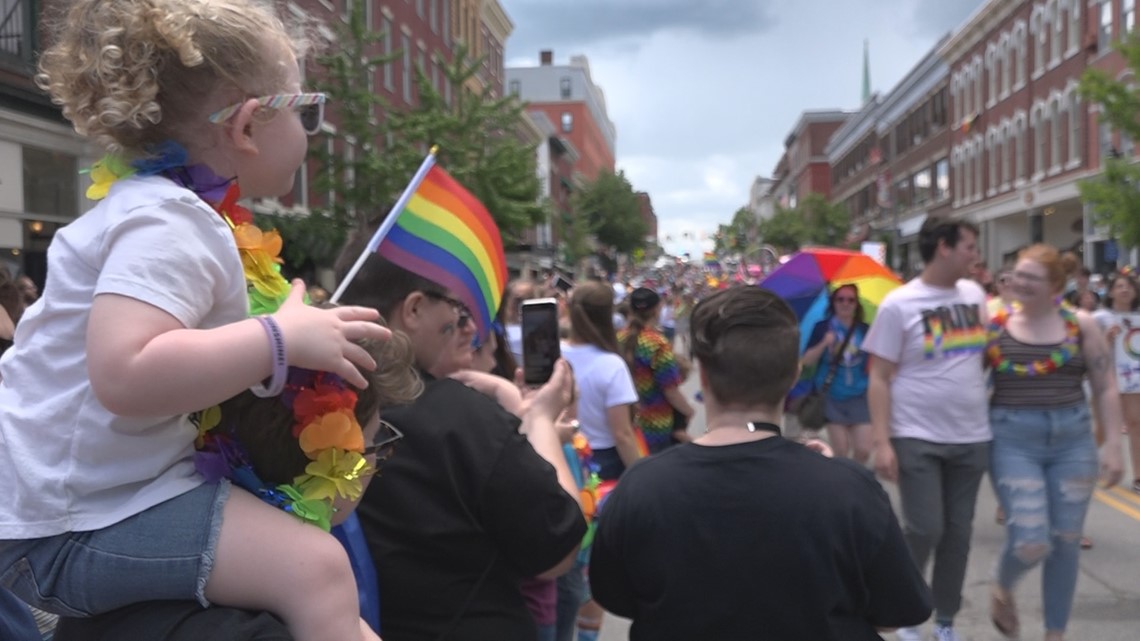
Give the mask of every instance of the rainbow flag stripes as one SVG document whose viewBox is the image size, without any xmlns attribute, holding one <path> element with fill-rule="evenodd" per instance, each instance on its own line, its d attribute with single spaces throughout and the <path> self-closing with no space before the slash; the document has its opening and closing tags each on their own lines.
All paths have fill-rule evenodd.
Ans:
<svg viewBox="0 0 1140 641">
<path fill-rule="evenodd" d="M 506 282 L 507 270 L 500 232 L 486 208 L 442 168 L 434 164 L 413 193 L 391 229 L 377 248 L 377 252 L 396 265 L 447 288 L 470 309 L 481 336 L 485 336 L 500 305 Z"/>
</svg>

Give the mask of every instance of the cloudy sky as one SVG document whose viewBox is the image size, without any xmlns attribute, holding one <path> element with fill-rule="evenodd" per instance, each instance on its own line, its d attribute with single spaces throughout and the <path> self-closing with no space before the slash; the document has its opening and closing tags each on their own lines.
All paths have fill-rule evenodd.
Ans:
<svg viewBox="0 0 1140 641">
<path fill-rule="evenodd" d="M 536 66 L 541 49 L 553 49 L 556 64 L 567 64 L 572 54 L 587 54 L 594 82 L 604 89 L 610 116 L 617 128 L 617 166 L 627 174 L 636 189 L 649 192 L 659 219 L 659 235 L 670 253 L 702 251 L 701 241 L 682 241 L 682 233 L 709 234 L 747 202 L 749 186 L 757 175 L 770 176 L 783 150 L 783 142 L 803 110 L 827 108 L 858 109 L 861 100 L 863 40 L 869 39 L 872 90 L 887 93 L 930 49 L 940 37 L 960 25 L 983 0 L 573 0 L 500 0 L 516 26 L 507 46 L 507 66 Z"/>
</svg>

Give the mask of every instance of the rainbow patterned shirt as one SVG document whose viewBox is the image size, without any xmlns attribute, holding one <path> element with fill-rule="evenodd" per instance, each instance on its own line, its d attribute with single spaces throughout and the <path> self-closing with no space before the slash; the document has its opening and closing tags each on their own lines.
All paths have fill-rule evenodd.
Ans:
<svg viewBox="0 0 1140 641">
<path fill-rule="evenodd" d="M 673 408 L 664 395 L 665 390 L 680 385 L 682 381 L 672 348 L 667 339 L 655 329 L 646 328 L 640 332 L 634 354 L 634 362 L 631 371 L 639 398 L 637 424 L 642 431 L 648 444 L 668 441 L 673 427 Z M 623 330 L 619 335 L 619 341 L 623 343 L 629 332 Z"/>
</svg>

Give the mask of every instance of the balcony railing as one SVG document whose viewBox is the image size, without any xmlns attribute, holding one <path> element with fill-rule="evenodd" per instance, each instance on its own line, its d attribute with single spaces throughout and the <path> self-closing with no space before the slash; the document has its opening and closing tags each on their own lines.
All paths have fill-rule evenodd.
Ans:
<svg viewBox="0 0 1140 641">
<path fill-rule="evenodd" d="M 38 17 L 39 0 L 0 0 L 0 63 L 7 67 L 25 70 L 30 69 L 35 59 L 35 51 L 38 44 L 36 28 Z"/>
</svg>

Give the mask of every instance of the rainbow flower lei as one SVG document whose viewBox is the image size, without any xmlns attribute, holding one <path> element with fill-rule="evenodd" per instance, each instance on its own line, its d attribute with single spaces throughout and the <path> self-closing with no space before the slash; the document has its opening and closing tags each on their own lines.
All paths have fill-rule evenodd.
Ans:
<svg viewBox="0 0 1140 641">
<path fill-rule="evenodd" d="M 1076 312 L 1066 305 L 1060 305 L 1059 312 L 1066 325 L 1066 337 L 1060 346 L 1046 357 L 1026 364 L 1013 362 L 1007 357 L 1003 356 L 1000 347 L 1000 335 L 1012 312 L 1012 307 L 1005 307 L 997 312 L 988 327 L 986 352 L 987 360 L 996 373 L 1011 373 L 1017 376 L 1035 376 L 1053 373 L 1070 361 L 1079 351 L 1080 330 Z"/>
<path fill-rule="evenodd" d="M 363 431 L 354 414 L 358 395 L 336 374 L 290 367 L 285 390 L 278 399 L 293 411 L 295 422 L 291 432 L 310 462 L 291 484 L 265 484 L 255 473 L 243 445 L 225 429 L 217 429 L 222 423 L 221 410 L 216 406 L 190 415 L 197 430 L 195 468 L 209 481 L 216 482 L 224 477 L 275 506 L 325 530 L 330 530 L 333 500 L 338 496 L 355 500 L 362 494 L 362 479 L 376 472 L 363 457 L 364 447 Z M 245 275 L 251 316 L 274 313 L 289 295 L 290 285 L 281 274 L 281 236 L 276 230 L 264 231 L 257 227 L 249 210 L 239 205 L 240 191 L 235 181 L 220 178 L 203 165 L 187 166 L 187 151 L 178 143 L 168 142 L 156 147 L 148 157 L 130 162 L 109 154 L 94 164 L 90 171 L 93 183 L 85 194 L 92 200 L 104 199 L 114 182 L 132 176 L 162 175 L 195 193 L 214 208 L 232 230 Z"/>
</svg>

